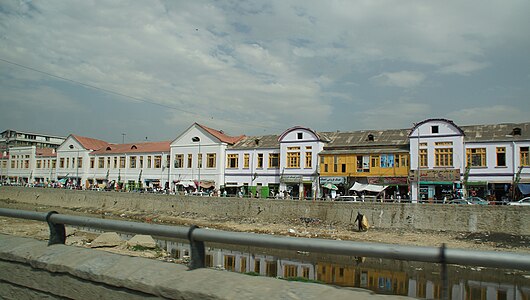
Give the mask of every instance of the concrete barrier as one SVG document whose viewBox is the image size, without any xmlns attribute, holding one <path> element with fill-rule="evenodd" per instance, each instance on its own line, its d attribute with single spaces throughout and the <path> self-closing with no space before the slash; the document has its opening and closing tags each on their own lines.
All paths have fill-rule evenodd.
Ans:
<svg viewBox="0 0 530 300">
<path fill-rule="evenodd" d="M 131 257 L 95 250 L 62 245 L 47 246 L 46 242 L 25 238 L 0 235 L 0 299 L 124 299 L 128 300 L 143 299 L 311 299 L 411 299 L 406 297 L 377 295 L 365 290 L 349 288 L 340 288 L 313 283 L 291 282 L 271 278 L 250 276 L 231 272 L 206 269 L 200 269 L 189 271 L 182 265 L 135 257 Z"/>
<path fill-rule="evenodd" d="M 25 203 L 71 208 L 90 208 L 104 211 L 143 212 L 148 213 L 187 216 L 194 215 L 224 220 L 250 220 L 262 223 L 287 223 L 300 222 L 300 218 L 316 218 L 327 224 L 338 226 L 352 226 L 359 210 L 366 215 L 372 227 L 412 230 L 439 230 L 463 232 L 495 232 L 520 235 L 530 235 L 530 207 L 465 205 L 374 203 L 284 200 L 251 199 L 243 198 L 194 197 L 186 196 L 112 192 L 80 191 L 61 189 L 10 187 L 0 187 L 0 199 L 7 199 Z"/>
</svg>

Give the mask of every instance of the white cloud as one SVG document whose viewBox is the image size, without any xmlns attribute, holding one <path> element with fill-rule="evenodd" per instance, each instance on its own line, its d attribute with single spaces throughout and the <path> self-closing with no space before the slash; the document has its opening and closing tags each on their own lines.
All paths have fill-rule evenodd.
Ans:
<svg viewBox="0 0 530 300">
<path fill-rule="evenodd" d="M 418 85 L 425 80 L 425 75 L 419 72 L 405 71 L 399 72 L 385 72 L 370 78 L 371 81 L 378 85 L 385 86 L 392 86 L 404 88 L 410 88 Z"/>
<path fill-rule="evenodd" d="M 489 106 L 479 107 L 465 108 L 454 111 L 448 113 L 447 116 L 458 124 L 466 125 L 485 124 L 492 124 L 491 120 L 504 120 L 504 122 L 528 122 L 528 112 L 519 108 L 505 105 L 495 105 Z"/>
<path fill-rule="evenodd" d="M 454 64 L 442 67 L 439 71 L 441 73 L 448 74 L 452 74 L 469 75 L 474 72 L 480 70 L 481 70 L 489 66 L 489 63 L 482 62 L 468 61 L 461 61 L 463 62 L 458 62 Z"/>
</svg>

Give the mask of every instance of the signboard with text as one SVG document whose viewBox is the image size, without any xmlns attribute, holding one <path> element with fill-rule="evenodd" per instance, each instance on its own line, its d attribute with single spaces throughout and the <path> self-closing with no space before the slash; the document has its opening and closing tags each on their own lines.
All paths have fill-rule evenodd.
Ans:
<svg viewBox="0 0 530 300">
<path fill-rule="evenodd" d="M 460 169 L 427 169 L 425 170 L 419 170 L 419 177 L 418 174 L 418 170 L 409 170 L 409 177 L 410 181 L 450 181 L 452 182 L 460 180 Z"/>
</svg>

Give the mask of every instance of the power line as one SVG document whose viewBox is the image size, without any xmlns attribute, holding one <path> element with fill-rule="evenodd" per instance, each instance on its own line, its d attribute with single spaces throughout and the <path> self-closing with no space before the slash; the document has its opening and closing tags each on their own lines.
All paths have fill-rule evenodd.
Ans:
<svg viewBox="0 0 530 300">
<path fill-rule="evenodd" d="M 76 84 L 107 93 L 135 100 L 135 101 L 142 102 L 166 108 L 185 113 L 193 115 L 204 118 L 214 119 L 214 117 L 200 114 L 199 113 L 182 109 L 172 106 L 160 103 L 150 100 L 129 95 L 115 91 L 82 82 L 61 76 L 60 76 L 44 71 L 38 69 L 0 58 L 0 61 L 28 70 L 58 79 Z M 245 124 L 254 127 L 267 129 L 282 130 L 282 129 L 260 125 L 251 123 L 243 122 L 238 122 L 227 119 L 216 118 L 217 119 L 237 125 Z"/>
</svg>

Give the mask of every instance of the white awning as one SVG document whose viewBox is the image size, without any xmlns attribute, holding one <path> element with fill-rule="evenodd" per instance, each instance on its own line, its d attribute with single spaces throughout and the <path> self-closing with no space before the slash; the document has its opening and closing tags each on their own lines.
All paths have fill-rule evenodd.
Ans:
<svg viewBox="0 0 530 300">
<path fill-rule="evenodd" d="M 389 186 L 384 186 L 368 184 L 363 184 L 356 182 L 355 182 L 353 186 L 348 190 L 351 190 L 361 192 L 363 191 L 376 192 L 378 193 L 382 191 L 388 187 Z"/>
<path fill-rule="evenodd" d="M 180 181 L 175 183 L 177 185 L 181 185 L 185 187 L 188 187 L 193 186 L 194 188 L 195 184 L 194 181 Z"/>
</svg>

